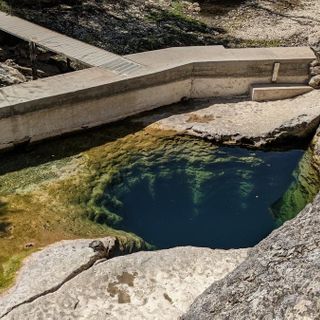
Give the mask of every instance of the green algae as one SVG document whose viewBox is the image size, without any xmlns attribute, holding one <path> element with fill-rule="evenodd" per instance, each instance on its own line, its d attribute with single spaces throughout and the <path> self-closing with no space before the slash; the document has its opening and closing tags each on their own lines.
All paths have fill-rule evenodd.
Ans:
<svg viewBox="0 0 320 320">
<path fill-rule="evenodd" d="M 217 223 L 213 220 L 215 216 L 219 222 L 224 221 L 220 229 L 233 228 L 232 224 L 239 226 L 238 231 L 233 233 L 240 236 L 239 241 L 245 246 L 254 245 L 257 237 L 261 241 L 274 227 L 274 220 L 268 211 L 267 207 L 263 208 L 255 203 L 270 204 L 288 188 L 291 180 L 291 174 L 303 154 L 303 150 L 294 150 L 286 153 L 278 152 L 257 152 L 236 148 L 218 148 L 204 141 L 200 141 L 189 137 L 168 137 L 156 139 L 150 150 L 144 149 L 137 158 L 134 153 L 128 167 L 120 167 L 116 175 L 115 181 L 100 185 L 99 198 L 92 200 L 97 206 L 118 214 L 120 219 L 115 223 L 114 227 L 126 230 L 133 230 L 139 235 L 151 243 L 161 248 L 177 245 L 203 245 L 211 247 L 224 247 L 223 240 L 215 243 L 217 237 L 221 239 L 230 238 L 226 243 L 226 248 L 232 242 L 232 247 L 237 247 L 236 238 L 224 231 L 224 235 L 215 237 Z M 202 239 L 201 230 L 207 226 L 211 226 L 211 230 L 206 231 L 207 239 Z M 248 239 L 244 234 L 251 228 L 255 240 Z M 181 235 L 185 234 L 186 238 L 182 239 Z M 225 207 L 221 203 L 226 200 Z M 197 243 L 192 242 L 197 237 Z M 166 238 L 165 242 L 159 237 Z"/>
<path fill-rule="evenodd" d="M 8 259 L 1 259 L 0 262 L 0 290 L 8 287 L 13 283 L 15 279 L 15 275 L 20 268 L 21 268 L 23 259 L 25 259 L 30 253 L 35 252 L 31 250 L 28 252 L 21 252 L 12 256 Z"/>
<path fill-rule="evenodd" d="M 90 152 L 92 133 L 82 141 L 83 136 L 61 139 L 69 148 L 64 152 L 54 145 L 55 141 L 49 142 L 43 146 L 35 147 L 35 151 L 27 152 L 17 158 L 15 154 L 2 155 L 0 183 L 0 291 L 12 284 L 15 272 L 19 267 L 23 258 L 32 252 L 61 239 L 88 238 L 93 238 L 105 236 L 117 236 L 128 251 L 148 246 L 142 239 L 131 233 L 115 230 L 107 224 L 98 224 L 90 217 L 96 215 L 97 206 L 91 211 L 90 204 L 90 199 L 99 195 L 94 182 L 104 164 L 95 150 L 96 157 L 91 161 Z M 108 135 L 109 130 L 105 129 L 95 135 L 95 142 L 99 144 L 98 150 L 106 148 L 106 153 L 102 152 L 102 156 L 113 153 L 112 142 L 115 138 Z M 114 171 L 97 180 L 101 182 L 109 176 L 113 176 Z M 116 138 L 125 134 L 125 129 L 121 134 L 117 133 Z M 89 153 L 80 151 L 87 148 Z M 39 161 L 34 161 L 39 156 Z M 108 157 L 104 158 L 108 163 Z M 120 145 L 118 141 L 116 148 Z"/>
<path fill-rule="evenodd" d="M 191 197 L 195 205 L 201 204 L 204 196 L 207 183 L 215 176 L 223 176 L 223 171 L 212 172 L 203 169 L 204 164 L 218 164 L 223 165 L 226 163 L 236 162 L 249 164 L 253 167 L 261 164 L 262 160 L 252 156 L 239 158 L 231 156 L 222 158 L 223 151 L 218 153 L 212 152 L 218 148 L 206 142 L 196 139 L 188 137 L 165 136 L 165 137 L 154 136 L 144 133 L 144 139 L 141 141 L 141 135 L 136 136 L 137 140 L 133 144 L 135 147 L 129 150 L 125 148 L 125 157 L 124 154 L 124 149 L 120 149 L 114 153 L 112 158 L 97 155 L 97 149 L 88 155 L 91 159 L 100 159 L 96 168 L 95 185 L 92 190 L 90 199 L 87 204 L 88 212 L 90 219 L 99 223 L 105 223 L 109 225 L 116 225 L 120 223 L 122 219 L 117 213 L 123 204 L 119 198 L 126 193 L 130 192 L 134 185 L 142 181 L 148 186 L 148 194 L 154 194 L 154 186 L 157 179 L 173 179 L 173 175 L 179 175 L 183 173 L 188 181 L 188 184 L 191 191 Z M 184 163 L 182 167 L 177 166 L 175 173 L 164 165 L 171 161 L 180 162 Z M 159 168 L 159 173 L 157 177 L 152 173 L 154 167 Z M 126 186 L 121 181 L 122 176 L 126 176 Z M 135 173 L 138 167 L 139 173 Z M 198 171 L 194 169 L 198 167 Z"/>
<path fill-rule="evenodd" d="M 286 221 L 291 219 L 295 217 L 307 204 L 312 202 L 315 196 L 319 191 L 320 188 L 319 171 L 314 165 L 314 154 L 311 146 L 304 155 L 297 168 L 293 174 L 294 176 L 294 182 L 290 186 L 283 196 L 278 200 L 271 206 L 271 210 L 275 217 L 278 225 L 282 225 Z"/>
<path fill-rule="evenodd" d="M 136 185 L 142 181 L 147 187 L 147 193 L 155 198 L 157 181 L 163 179 L 169 180 L 183 176 L 186 180 L 194 207 L 193 216 L 199 215 L 199 208 L 203 204 L 205 191 L 213 177 L 224 179 L 224 169 L 213 171 L 203 170 L 207 164 L 221 166 L 231 163 L 247 164 L 243 169 L 234 171 L 236 175 L 243 180 L 239 186 L 238 191 L 242 198 L 249 198 L 254 188 L 251 182 L 254 168 L 263 164 L 262 160 L 257 157 L 253 151 L 246 156 L 239 157 L 229 156 L 210 143 L 194 138 L 176 135 L 171 132 L 160 132 L 147 129 L 143 130 L 130 123 L 124 122 L 119 124 L 93 130 L 86 133 L 46 142 L 20 155 L 13 154 L 3 155 L 0 168 L 0 291 L 11 285 L 23 259 L 32 252 L 61 239 L 92 238 L 107 236 L 117 236 L 127 249 L 153 248 L 135 234 L 117 229 L 123 218 L 119 213 L 123 207 L 122 195 L 128 193 Z M 284 200 L 277 207 L 282 208 L 277 215 L 284 220 L 293 216 L 283 212 L 296 211 L 313 196 L 315 192 L 310 192 L 310 198 L 305 199 L 305 192 L 301 196 L 293 185 Z M 309 166 L 303 166 L 303 160 L 296 175 L 297 182 L 306 178 L 311 172 Z M 169 160 L 179 162 L 176 172 L 167 169 L 166 165 Z M 155 176 L 151 170 L 155 167 L 159 168 L 159 175 Z M 299 183 L 307 188 L 308 180 Z M 139 175 L 135 174 L 138 167 Z M 292 204 L 288 205 L 289 199 Z"/>
</svg>

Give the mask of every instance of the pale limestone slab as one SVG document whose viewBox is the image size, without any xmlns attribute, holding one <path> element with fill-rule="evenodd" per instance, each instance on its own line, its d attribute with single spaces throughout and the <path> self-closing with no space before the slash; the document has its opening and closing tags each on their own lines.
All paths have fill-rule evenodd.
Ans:
<svg viewBox="0 0 320 320">
<path fill-rule="evenodd" d="M 263 102 L 249 101 L 242 98 L 236 99 L 224 98 L 206 100 L 192 104 L 182 112 L 176 112 L 174 107 L 170 110 L 164 109 L 153 115 L 147 115 L 136 120 L 145 124 L 151 129 L 170 130 L 203 138 L 217 143 L 221 143 L 229 145 L 247 145 L 253 147 L 260 147 L 267 146 L 271 144 L 283 144 L 288 140 L 305 138 L 313 134 L 316 130 L 319 124 L 320 118 L 320 90 L 314 90 L 311 92 L 291 99 Z"/>
<path fill-rule="evenodd" d="M 140 252 L 125 256 L 118 257 L 96 264 L 66 283 L 56 291 L 42 296 L 31 302 L 20 305 L 7 314 L 3 319 L 22 319 L 26 320 L 47 319 L 94 319 L 141 320 L 145 319 L 156 320 L 175 319 L 185 312 L 195 297 L 214 281 L 221 279 L 229 273 L 246 258 L 248 249 L 225 250 L 215 250 L 207 248 L 185 247 L 179 247 L 170 249 L 150 252 Z M 80 261 L 90 254 L 85 245 L 87 240 L 78 240 L 54 245 L 31 257 L 25 265 L 19 280 L 20 287 L 26 288 L 18 294 L 18 299 L 29 296 L 28 286 L 35 287 L 40 291 L 46 287 L 45 281 L 51 281 L 58 278 L 62 281 L 65 275 L 65 269 L 73 270 L 72 259 L 68 257 L 70 252 L 77 248 L 74 254 Z M 7 302 L 17 303 L 17 295 L 14 289 L 5 298 Z M 48 266 L 49 272 L 45 271 Z"/>
</svg>

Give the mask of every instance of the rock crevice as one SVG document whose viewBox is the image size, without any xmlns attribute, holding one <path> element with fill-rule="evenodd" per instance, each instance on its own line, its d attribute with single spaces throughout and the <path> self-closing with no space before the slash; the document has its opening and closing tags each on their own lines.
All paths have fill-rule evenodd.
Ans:
<svg viewBox="0 0 320 320">
<path fill-rule="evenodd" d="M 10 306 L 10 302 L 5 306 L 0 315 L 0 319 L 1 319 L 8 315 L 10 312 L 19 307 L 33 302 L 40 298 L 57 291 L 65 284 L 69 281 L 73 279 L 83 272 L 91 268 L 97 262 L 112 258 L 116 255 L 120 255 L 120 245 L 117 239 L 112 237 L 108 237 L 100 240 L 95 240 L 89 243 L 88 247 L 92 249 L 93 253 L 87 255 L 86 253 L 86 258 L 85 262 L 80 262 L 78 266 L 69 273 L 67 273 L 53 286 L 49 288 L 39 287 L 39 292 L 35 294 L 28 297 L 26 296 L 24 297 L 25 299 L 15 304 L 11 305 Z M 17 290 L 19 298 L 19 284 L 11 291 L 17 294 Z M 2 303 L 0 303 L 0 307 L 4 306 L 2 301 Z M 34 281 L 31 278 L 30 281 Z"/>
<path fill-rule="evenodd" d="M 2 319 L 81 319 L 126 319 L 135 320 L 152 319 L 156 320 L 175 319 L 185 311 L 196 296 L 206 288 L 212 280 L 221 279 L 243 261 L 247 255 L 248 249 L 226 250 L 213 250 L 208 248 L 178 247 L 173 249 L 154 251 L 144 251 L 103 261 L 98 253 L 94 253 L 90 263 L 85 264 L 85 268 L 77 268 L 74 277 L 68 276 L 68 281 L 63 280 L 59 285 L 59 289 L 52 292 L 42 290 L 36 299 L 23 299 L 29 292 L 19 292 L 18 286 L 3 298 L 10 302 L 14 302 L 17 298 L 22 299 L 23 303 L 15 303 L 13 308 L 2 315 Z M 68 241 L 48 247 L 42 251 L 42 257 L 47 257 L 45 263 L 58 257 L 57 255 L 64 250 L 70 252 L 73 246 L 80 260 L 83 253 L 87 256 L 88 250 L 88 241 L 84 240 Z M 42 267 L 41 260 L 31 257 L 24 267 L 24 271 L 31 270 L 40 282 L 48 275 L 41 273 Z M 59 264 L 56 264 L 50 273 L 51 277 L 60 274 L 65 264 L 68 264 L 68 256 L 64 255 Z M 23 277 L 18 281 L 27 288 L 31 286 L 35 278 Z M 100 248 L 100 243 L 93 243 L 93 247 Z M 77 246 L 82 242 L 82 248 Z M 91 263 L 99 257 L 96 263 Z M 86 241 L 86 248 L 83 241 Z"/>
</svg>

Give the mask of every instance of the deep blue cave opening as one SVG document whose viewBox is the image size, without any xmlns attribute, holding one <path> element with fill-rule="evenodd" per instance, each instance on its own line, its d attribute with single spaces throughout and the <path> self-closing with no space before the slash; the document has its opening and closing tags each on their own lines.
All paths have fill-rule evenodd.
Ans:
<svg viewBox="0 0 320 320">
<path fill-rule="evenodd" d="M 299 150 L 294 150 L 279 152 L 271 151 L 267 152 L 224 147 L 210 150 L 203 155 L 190 155 L 186 149 L 183 153 L 174 150 L 164 155 L 160 152 L 156 154 L 144 153 L 136 156 L 130 167 L 120 171 L 116 182 L 106 188 L 105 193 L 118 201 L 116 207 L 111 203 L 103 203 L 124 219 L 116 225 L 117 228 L 135 233 L 151 244 L 158 248 L 166 248 L 183 245 L 205 246 L 213 248 L 237 248 L 253 246 L 268 235 L 277 225 L 276 218 L 272 212 L 271 207 L 288 189 L 296 181 L 293 173 L 305 151 Z"/>
</svg>

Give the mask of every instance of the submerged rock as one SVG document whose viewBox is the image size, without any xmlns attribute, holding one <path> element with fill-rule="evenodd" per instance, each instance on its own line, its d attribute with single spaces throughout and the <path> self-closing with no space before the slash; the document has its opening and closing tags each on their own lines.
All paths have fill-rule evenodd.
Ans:
<svg viewBox="0 0 320 320">
<path fill-rule="evenodd" d="M 186 311 L 193 299 L 213 282 L 222 279 L 245 259 L 247 250 L 216 250 L 200 248 L 179 248 L 150 252 L 143 252 L 106 261 L 108 252 L 104 241 L 100 239 L 95 241 L 81 240 L 59 243 L 33 255 L 26 262 L 14 288 L 0 298 L 0 314 L 5 319 L 82 319 L 174 319 Z M 133 165 L 136 155 L 157 149 L 163 162 L 172 151 L 172 145 L 181 156 L 189 149 L 187 144 L 170 145 L 171 134 L 164 140 L 145 132 L 125 133 L 121 138 L 106 129 L 99 128 L 99 134 L 104 137 L 99 142 L 99 146 L 104 143 L 103 147 L 90 148 L 82 157 L 76 157 L 66 165 L 57 161 L 53 173 L 50 166 L 43 172 L 33 164 L 25 180 L 15 173 L 2 180 L 3 203 L 8 206 L 8 213 L 15 209 L 22 224 L 15 223 L 16 239 L 20 237 L 19 228 L 26 225 L 25 221 L 32 221 L 28 228 L 37 249 L 47 244 L 41 237 L 35 239 L 35 232 L 44 227 L 46 240 L 56 228 L 51 218 L 57 216 L 59 227 L 63 216 L 69 218 L 63 222 L 69 229 L 67 235 L 71 237 L 79 236 L 71 227 L 78 231 L 83 226 L 97 233 L 96 225 L 88 221 L 76 220 L 93 211 L 92 218 L 100 218 L 110 213 L 102 211 L 94 211 L 108 184 L 122 169 Z M 315 266 L 318 257 L 316 227 L 318 221 L 305 210 L 300 217 L 285 225 L 256 247 L 252 254 L 227 285 L 237 293 L 235 297 L 223 286 L 215 290 L 215 299 L 220 301 L 219 307 L 226 305 L 226 312 L 238 311 L 232 319 L 241 319 L 241 304 L 253 306 L 258 318 L 264 307 L 268 311 L 275 304 L 275 312 L 282 311 L 287 302 L 289 315 L 305 301 L 313 308 L 313 297 L 304 296 L 301 288 L 305 284 L 311 291 L 319 286 Z M 226 130 L 236 132 L 244 125 L 243 130 L 250 133 L 250 125 L 255 121 L 252 137 L 259 137 L 258 133 L 274 128 L 267 140 L 304 135 L 312 132 L 319 122 L 319 92 L 315 91 L 293 100 L 268 103 L 241 102 L 218 105 L 203 111 L 183 114 L 187 124 L 198 120 L 199 124 L 214 124 L 216 129 L 221 121 Z M 196 161 L 200 154 L 212 164 L 212 156 L 206 155 L 210 148 L 193 139 L 192 155 L 186 154 L 190 162 Z M 207 180 L 207 175 L 194 175 L 192 186 Z M 243 195 L 250 194 L 250 184 L 243 184 L 239 190 Z M 201 194 L 194 191 L 193 196 L 196 203 L 201 200 Z M 320 155 L 319 146 L 315 139 L 313 152 Z M 43 217 L 43 221 L 37 222 L 38 211 Z M 93 138 L 81 136 L 81 143 Z M 255 166 L 254 157 L 245 160 Z M 112 230 L 104 227 L 99 235 Z M 51 146 L 49 155 L 57 154 Z M 12 242 L 11 233 L 7 232 L 6 237 Z M 84 205 L 79 208 L 75 205 L 83 201 Z M 132 243 L 139 243 L 139 239 L 132 238 Z M 199 316 L 206 315 L 200 307 Z M 75 145 L 73 139 L 66 146 Z M 20 191 L 15 185 L 20 180 Z M 238 301 L 236 297 L 243 297 L 244 301 Z M 192 140 L 184 135 L 181 139 Z M 64 198 L 67 189 L 70 195 Z M 191 170 L 192 175 L 197 171 Z M 223 298 L 230 294 L 230 298 Z"/>
<path fill-rule="evenodd" d="M 188 307 L 194 298 L 208 286 L 211 281 L 221 279 L 243 261 L 247 255 L 247 249 L 229 250 L 214 250 L 206 248 L 183 247 L 151 252 L 141 252 L 116 258 L 106 261 L 100 260 L 92 264 L 96 253 L 89 247 L 89 243 L 94 247 L 99 246 L 98 242 L 93 243 L 89 240 L 75 240 L 62 242 L 48 247 L 42 251 L 31 256 L 24 265 L 17 284 L 10 292 L 1 299 L 0 310 L 0 315 L 6 315 L 1 319 L 92 319 L 128 319 L 132 320 L 153 319 L 174 319 L 181 315 Z M 52 263 L 58 259 L 59 263 Z M 74 277 L 69 276 L 76 273 Z"/>
<path fill-rule="evenodd" d="M 312 201 L 319 191 L 320 187 L 320 182 L 319 171 L 315 165 L 316 160 L 314 155 L 315 151 L 313 144 L 304 155 L 293 174 L 295 178 L 287 190 L 282 197 L 272 204 L 271 209 L 273 215 L 276 219 L 278 226 L 295 217 L 306 205 Z"/>
</svg>

